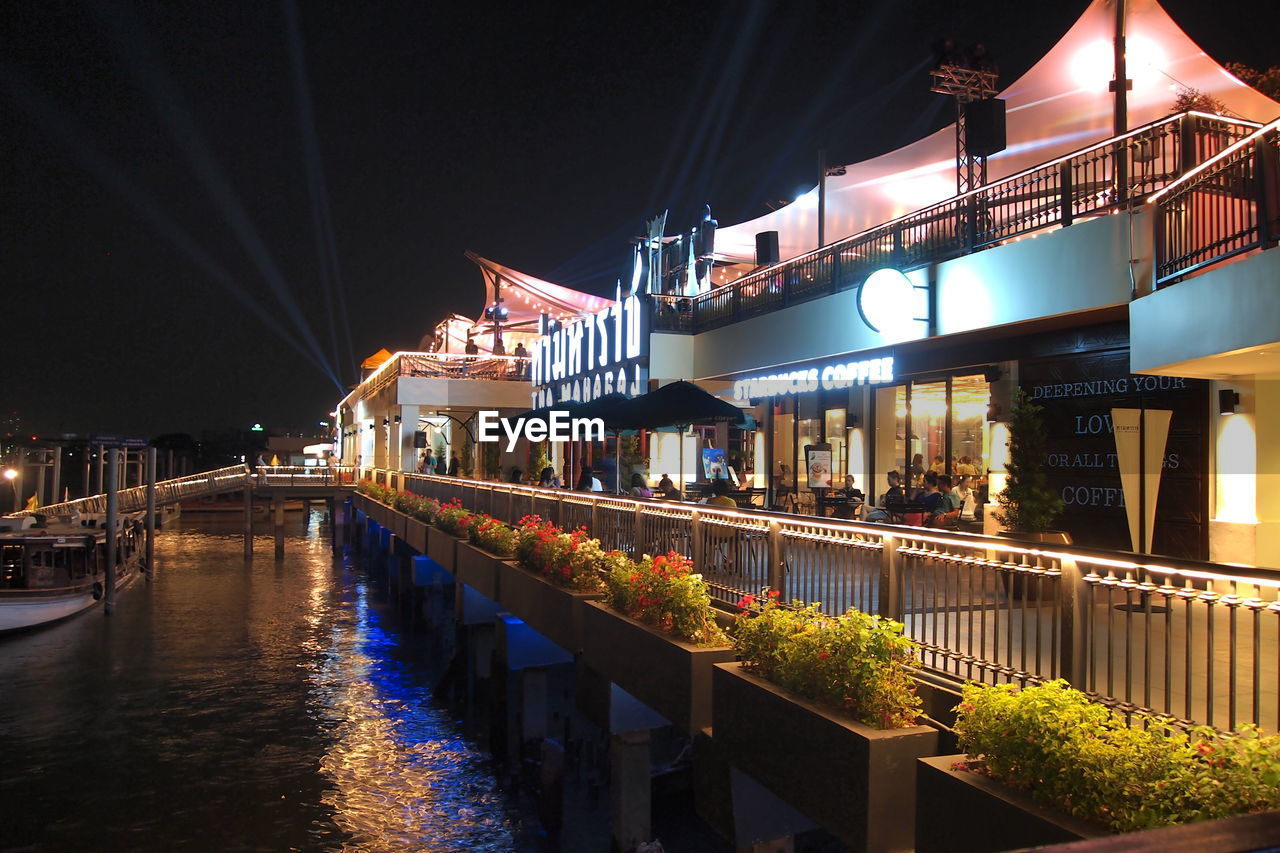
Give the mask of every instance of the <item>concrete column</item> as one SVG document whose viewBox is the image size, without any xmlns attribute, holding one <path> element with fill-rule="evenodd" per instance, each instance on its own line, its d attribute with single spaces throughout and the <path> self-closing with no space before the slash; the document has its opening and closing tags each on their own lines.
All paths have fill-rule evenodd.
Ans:
<svg viewBox="0 0 1280 853">
<path fill-rule="evenodd" d="M 52 479 L 52 502 L 57 503 L 62 501 L 62 463 L 63 449 L 60 445 L 53 448 Z"/>
<path fill-rule="evenodd" d="M 616 851 L 631 851 L 639 844 L 651 840 L 651 803 L 650 730 L 642 730 L 615 734 L 611 738 L 610 785 L 612 849 Z"/>
<path fill-rule="evenodd" d="M 104 584 L 104 613 L 109 615 L 114 611 L 116 592 L 117 526 L 117 490 L 119 462 L 118 457 L 119 451 L 113 448 L 109 451 L 106 472 L 106 562 Z"/>
<path fill-rule="evenodd" d="M 521 671 L 522 737 L 525 741 L 538 740 L 547 737 L 548 672 L 543 668 L 529 668 Z"/>
<path fill-rule="evenodd" d="M 155 447 L 149 447 L 146 452 L 147 469 L 146 512 L 145 567 L 146 577 L 149 581 L 154 579 L 154 549 L 156 504 L 157 456 Z"/>
<path fill-rule="evenodd" d="M 397 431 L 398 455 L 396 470 L 409 472 L 417 470 L 417 451 L 413 445 L 413 438 L 418 423 L 419 413 L 419 407 L 414 405 L 403 405 L 399 407 L 401 423 L 392 425 Z"/>
<path fill-rule="evenodd" d="M 253 503 L 252 479 L 246 475 L 243 491 L 243 536 L 244 560 L 251 561 L 253 554 L 253 547 L 252 543 L 253 529 L 252 515 Z"/>
<path fill-rule="evenodd" d="M 272 506 L 274 526 L 275 552 L 275 556 L 277 560 L 283 559 L 284 553 L 284 501 L 282 497 L 277 495 L 272 497 Z"/>
</svg>

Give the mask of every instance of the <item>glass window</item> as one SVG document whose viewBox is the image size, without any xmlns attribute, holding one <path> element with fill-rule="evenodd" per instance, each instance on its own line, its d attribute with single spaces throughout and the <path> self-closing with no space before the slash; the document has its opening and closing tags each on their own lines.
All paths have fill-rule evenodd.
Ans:
<svg viewBox="0 0 1280 853">
<path fill-rule="evenodd" d="M 775 421 L 773 475 L 775 480 L 774 488 L 790 490 L 795 488 L 795 472 L 793 456 L 794 440 L 794 414 L 775 414 Z"/>
<path fill-rule="evenodd" d="M 807 468 L 805 456 L 805 446 L 821 443 L 820 423 L 817 418 L 797 419 L 797 437 L 794 466 L 792 470 L 798 474 L 797 489 L 807 488 Z"/>
<path fill-rule="evenodd" d="M 898 386 L 875 388 L 875 437 L 874 468 L 869 477 L 868 499 L 874 496 L 878 499 L 887 489 L 886 473 L 892 471 L 903 472 L 906 462 L 905 443 L 907 407 L 906 402 L 906 386 Z"/>
<path fill-rule="evenodd" d="M 844 484 L 844 474 L 849 473 L 849 465 L 846 430 L 846 408 L 825 410 L 825 430 L 826 442 L 831 445 L 834 477 L 833 488 L 842 488 Z"/>
<path fill-rule="evenodd" d="M 912 488 L 922 488 L 924 473 L 932 471 L 936 474 L 946 474 L 949 468 L 946 455 L 947 385 L 946 380 L 928 383 L 913 383 L 910 390 L 909 408 L 911 433 L 908 451 L 911 455 L 910 474 L 910 484 Z"/>
<path fill-rule="evenodd" d="M 978 481 L 985 477 L 988 467 L 989 453 L 986 415 L 990 392 L 988 383 L 982 375 L 957 377 L 952 379 L 951 428 L 951 454 L 953 462 L 951 473 L 955 476 L 968 476 Z"/>
</svg>

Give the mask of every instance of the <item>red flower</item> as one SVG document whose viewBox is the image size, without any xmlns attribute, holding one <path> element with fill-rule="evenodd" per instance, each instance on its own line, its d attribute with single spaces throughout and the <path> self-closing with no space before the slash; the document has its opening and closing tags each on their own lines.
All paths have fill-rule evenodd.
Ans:
<svg viewBox="0 0 1280 853">
<path fill-rule="evenodd" d="M 737 602 L 737 606 L 742 609 L 747 609 L 754 605 L 756 598 L 755 594 L 748 594 L 743 597 Z"/>
<path fill-rule="evenodd" d="M 828 659 L 830 656 L 830 654 L 824 651 L 819 654 L 819 658 L 822 659 Z"/>
</svg>

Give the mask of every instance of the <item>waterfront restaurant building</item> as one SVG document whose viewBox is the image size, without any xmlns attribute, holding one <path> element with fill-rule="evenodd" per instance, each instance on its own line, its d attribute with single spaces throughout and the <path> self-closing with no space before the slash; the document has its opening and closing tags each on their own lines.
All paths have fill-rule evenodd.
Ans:
<svg viewBox="0 0 1280 853">
<path fill-rule="evenodd" d="M 652 234 L 637 250 L 636 292 L 649 307 L 644 340 L 619 364 L 595 365 L 631 392 L 687 378 L 745 407 L 759 427 L 754 433 L 703 433 L 700 441 L 734 442 L 740 465 L 760 486 L 798 495 L 801 512 L 815 505 L 806 487 L 805 445 L 830 443 L 838 482 L 847 472 L 872 499 L 885 489 L 885 471 L 976 473 L 989 498 L 1001 489 L 1012 390 L 1020 387 L 1044 408 L 1049 435 L 1044 465 L 1066 508 L 1058 523 L 1078 544 L 1280 567 L 1280 384 L 1280 251 L 1272 251 L 1278 234 L 1276 103 L 1238 81 L 1196 46 L 1154 0 L 1128 3 L 1127 112 L 1118 128 L 1112 91 L 1114 7 L 1096 0 L 1057 45 L 1021 78 L 1004 88 L 1008 144 L 988 158 L 986 184 L 958 195 L 954 128 L 842 170 L 793 204 L 755 220 L 717 229 L 710 219 L 687 235 Z M 603 392 L 603 383 L 536 375 L 535 400 L 578 399 Z M 1146 476 L 1117 449 L 1116 426 L 1139 416 Z M 1216 98 L 1214 113 L 1174 108 L 1180 90 Z M 650 455 L 650 479 L 674 470 L 672 454 Z M 687 452 L 682 481 L 696 476 L 697 443 Z M 818 209 L 823 209 L 826 245 L 819 246 Z M 1146 543 L 1134 534 L 1141 515 Z"/>
</svg>

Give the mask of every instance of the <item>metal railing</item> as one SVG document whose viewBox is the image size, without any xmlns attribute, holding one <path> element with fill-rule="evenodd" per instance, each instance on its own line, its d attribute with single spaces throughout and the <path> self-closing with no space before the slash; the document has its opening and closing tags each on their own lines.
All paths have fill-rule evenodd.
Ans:
<svg viewBox="0 0 1280 853">
<path fill-rule="evenodd" d="M 375 393 L 400 377 L 424 377 L 428 378 L 527 381 L 530 375 L 528 358 L 507 355 L 438 353 L 400 352 L 370 377 L 371 384 L 366 395 Z"/>
<path fill-rule="evenodd" d="M 158 482 L 156 486 L 156 506 L 245 488 L 249 473 L 246 465 L 235 465 L 206 472 Z M 101 494 L 70 501 L 47 505 L 32 511 L 24 511 L 11 514 L 17 516 L 39 514 L 47 516 L 68 515 L 76 511 L 82 514 L 106 512 L 106 494 Z M 146 510 L 147 485 L 120 489 L 117 493 L 117 507 L 119 512 L 138 512 Z"/>
<path fill-rule="evenodd" d="M 1280 238 L 1280 120 L 1246 137 L 1152 197 L 1155 204 L 1155 287 L 1166 286 L 1211 265 L 1252 250 L 1273 246 Z"/>
<path fill-rule="evenodd" d="M 1109 213 L 1174 181 L 1198 163 L 1215 155 L 1257 130 L 1259 124 L 1199 113 L 1181 113 L 1093 145 L 839 241 L 831 245 L 749 275 L 695 297 L 655 294 L 651 300 L 653 329 L 663 331 L 701 332 L 856 286 L 871 272 L 886 266 L 906 270 L 971 253 L 1029 233 L 1072 224 L 1077 219 Z"/>
<path fill-rule="evenodd" d="M 819 603 L 824 613 L 841 613 L 850 607 L 902 621 L 907 634 L 920 645 L 924 668 L 955 681 L 1034 683 L 1061 676 L 1120 712 L 1134 716 L 1167 715 L 1186 724 L 1210 724 L 1226 729 L 1245 721 L 1280 730 L 1280 571 L 1254 570 L 1074 546 L 1054 546 L 924 528 L 714 508 L 698 505 L 365 469 L 365 477 L 445 501 L 456 498 L 466 506 L 512 524 L 533 513 L 567 528 L 584 526 L 606 546 L 635 555 L 676 551 L 692 558 L 718 603 L 732 609 L 743 595 L 768 587 L 780 590 L 784 599 Z"/>
<path fill-rule="evenodd" d="M 278 488 L 336 487 L 350 486 L 354 487 L 359 469 L 353 466 L 259 466 L 255 474 L 256 486 Z"/>
</svg>

